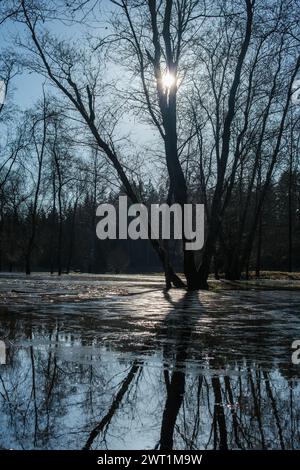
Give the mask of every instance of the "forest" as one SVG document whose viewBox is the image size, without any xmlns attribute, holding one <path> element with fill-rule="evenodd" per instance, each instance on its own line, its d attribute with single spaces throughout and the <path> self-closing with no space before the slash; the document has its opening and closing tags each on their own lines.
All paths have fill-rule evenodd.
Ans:
<svg viewBox="0 0 300 470">
<path fill-rule="evenodd" d="M 4 46 L 1 57 L 1 79 L 6 85 L 6 104 L 1 104 L 1 269 L 6 271 L 91 272 L 135 272 L 166 271 L 171 285 L 183 281 L 176 278 L 175 270 L 183 273 L 190 288 L 206 288 L 208 273 L 234 280 L 247 277 L 253 270 L 258 277 L 261 270 L 299 271 L 299 106 L 298 95 L 299 59 L 298 2 L 252 2 L 243 2 L 167 2 L 165 8 L 155 2 L 75 2 L 71 5 L 57 2 L 1 2 L 1 26 L 11 39 L 14 33 L 15 48 L 9 51 Z M 185 244 L 172 241 L 151 246 L 145 241 L 98 241 L 95 234 L 96 208 L 102 202 L 113 202 L 124 193 L 132 202 L 155 203 L 200 203 L 205 205 L 206 223 L 205 248 L 195 255 L 184 248 Z M 14 78 L 25 71 L 42 77 L 40 97 L 28 108 L 22 110 L 14 100 Z M 105 20 L 104 36 L 98 37 L 97 17 L 105 14 L 107 3 L 113 4 Z M 59 35 L 59 21 L 64 25 L 63 34 Z"/>
</svg>

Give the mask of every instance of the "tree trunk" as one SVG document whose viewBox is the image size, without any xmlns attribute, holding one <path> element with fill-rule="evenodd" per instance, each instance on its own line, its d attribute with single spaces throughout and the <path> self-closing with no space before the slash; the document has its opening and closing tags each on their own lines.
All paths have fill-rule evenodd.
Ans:
<svg viewBox="0 0 300 470">
<path fill-rule="evenodd" d="M 291 148 L 290 152 L 289 171 L 289 175 L 288 198 L 288 270 L 291 274 L 292 270 L 292 261 L 293 241 L 292 236 L 293 222 L 292 201 L 293 203 L 292 197 L 293 181 L 293 132 L 291 132 Z"/>
<path fill-rule="evenodd" d="M 260 276 L 261 264 L 261 258 L 262 240 L 262 216 L 260 216 L 260 218 L 258 230 L 257 249 L 256 260 L 256 273 L 255 271 L 256 278 L 259 278 Z"/>
<path fill-rule="evenodd" d="M 74 205 L 72 217 L 70 235 L 70 243 L 68 256 L 66 272 L 68 275 L 70 272 L 71 264 L 72 260 L 74 244 L 75 236 L 75 226 L 76 214 L 77 210 L 78 198 L 76 198 Z"/>
</svg>

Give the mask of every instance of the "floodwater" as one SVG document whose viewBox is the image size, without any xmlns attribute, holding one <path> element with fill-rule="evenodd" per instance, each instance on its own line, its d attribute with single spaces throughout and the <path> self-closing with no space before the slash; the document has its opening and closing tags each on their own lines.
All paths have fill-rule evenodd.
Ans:
<svg viewBox="0 0 300 470">
<path fill-rule="evenodd" d="M 300 449 L 300 366 L 292 363 L 292 342 L 300 337 L 300 290 L 223 290 L 195 293 L 172 290 L 167 294 L 161 289 L 162 281 L 159 277 L 139 276 L 135 282 L 119 276 L 114 278 L 63 277 L 61 281 L 43 275 L 26 281 L 24 277 L 11 276 L 0 279 L 0 337 L 6 344 L 6 364 L 0 366 L 0 448 L 31 449 L 280 449 Z"/>
</svg>

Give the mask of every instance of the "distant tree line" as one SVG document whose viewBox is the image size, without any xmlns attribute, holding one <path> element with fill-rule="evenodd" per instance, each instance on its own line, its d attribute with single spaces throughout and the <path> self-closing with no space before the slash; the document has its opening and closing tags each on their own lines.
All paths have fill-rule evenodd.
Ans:
<svg viewBox="0 0 300 470">
<path fill-rule="evenodd" d="M 61 153 L 55 155 L 47 142 L 39 180 L 38 172 L 32 173 L 32 167 L 26 169 L 23 158 L 20 163 L 16 163 L 5 186 L 1 192 L 1 236 L 0 267 L 1 271 L 44 271 L 61 274 L 74 271 L 93 273 L 159 272 L 162 268 L 159 258 L 153 250 L 148 240 L 99 240 L 96 236 L 96 207 L 101 203 L 109 202 L 118 207 L 118 196 L 126 194 L 122 189 L 115 191 L 108 187 L 99 167 L 97 157 L 93 151 L 83 159 Z M 274 178 L 266 196 L 259 225 L 250 255 L 240 273 L 231 273 L 232 256 L 239 236 L 241 203 L 249 196 L 244 186 L 238 184 L 233 188 L 230 208 L 227 212 L 223 222 L 223 239 L 218 242 L 211 268 L 213 275 L 234 279 L 247 276 L 250 270 L 259 276 L 261 270 L 300 271 L 300 172 L 294 169 L 292 173 L 285 169 Z M 149 180 L 148 184 L 141 183 L 135 188 L 142 202 L 148 206 L 153 203 L 162 203 L 167 199 L 166 189 L 163 183 L 156 189 Z M 170 243 L 170 257 L 173 266 L 179 270 L 182 263 L 181 241 L 173 239 Z M 257 203 L 258 187 L 254 187 L 249 199 L 249 213 L 253 212 Z M 243 240 L 249 235 L 250 226 L 249 221 L 244 227 Z M 208 193 L 209 198 L 214 196 Z"/>
</svg>

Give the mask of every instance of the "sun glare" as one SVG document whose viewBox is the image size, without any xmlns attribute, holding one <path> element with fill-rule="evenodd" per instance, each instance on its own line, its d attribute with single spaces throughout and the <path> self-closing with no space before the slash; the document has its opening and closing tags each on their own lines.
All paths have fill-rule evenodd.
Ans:
<svg viewBox="0 0 300 470">
<path fill-rule="evenodd" d="M 173 74 L 168 71 L 162 75 L 162 83 L 163 87 L 167 90 L 170 90 L 176 83 L 176 78 Z"/>
</svg>

